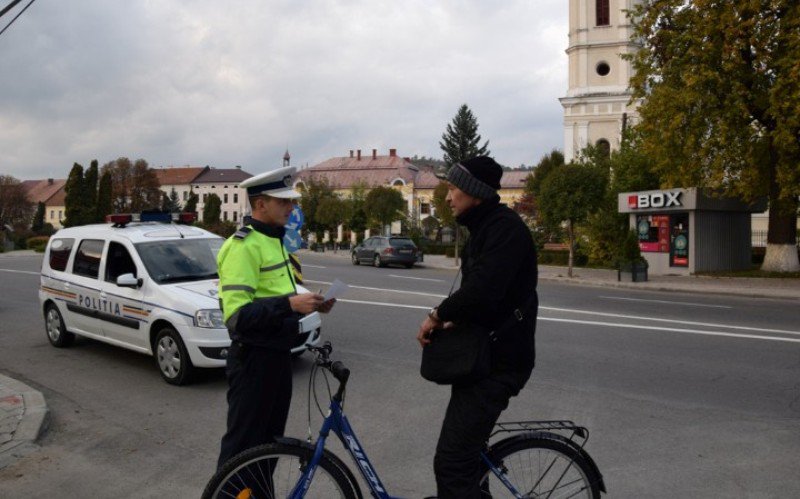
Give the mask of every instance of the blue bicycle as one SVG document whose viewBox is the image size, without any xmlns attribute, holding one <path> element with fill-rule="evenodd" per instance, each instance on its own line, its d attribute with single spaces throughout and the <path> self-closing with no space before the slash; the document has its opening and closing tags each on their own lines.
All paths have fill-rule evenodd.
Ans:
<svg viewBox="0 0 800 499">
<path fill-rule="evenodd" d="M 339 383 L 338 391 L 330 398 L 329 412 L 324 420 L 315 444 L 283 436 L 275 442 L 250 449 L 229 460 L 212 478 L 203 492 L 203 499 L 318 498 L 362 499 L 361 488 L 354 475 L 345 463 L 324 447 L 331 430 L 337 435 L 351 456 L 372 496 L 377 499 L 397 499 L 388 494 L 343 412 L 344 396 L 350 372 L 340 361 L 330 361 L 331 345 L 327 342 L 321 347 L 307 347 L 317 354 L 309 382 L 309 406 L 313 386 L 316 400 L 315 378 L 319 372 L 330 372 Z M 599 470 L 584 448 L 588 435 L 588 430 L 569 421 L 500 422 L 491 436 L 512 434 L 487 446 L 481 457 L 484 469 L 481 487 L 484 497 L 547 498 L 599 498 L 606 488 Z"/>
</svg>

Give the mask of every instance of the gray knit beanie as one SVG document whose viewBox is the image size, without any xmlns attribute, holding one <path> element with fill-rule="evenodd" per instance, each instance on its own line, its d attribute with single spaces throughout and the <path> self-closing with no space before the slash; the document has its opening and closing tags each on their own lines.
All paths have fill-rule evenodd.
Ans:
<svg viewBox="0 0 800 499">
<path fill-rule="evenodd" d="M 476 198 L 483 199 L 490 199 L 497 195 L 497 191 L 500 187 L 500 182 L 503 172 L 502 168 L 493 158 L 486 156 L 479 156 L 453 165 L 447 173 L 446 180 L 467 194 Z"/>
</svg>

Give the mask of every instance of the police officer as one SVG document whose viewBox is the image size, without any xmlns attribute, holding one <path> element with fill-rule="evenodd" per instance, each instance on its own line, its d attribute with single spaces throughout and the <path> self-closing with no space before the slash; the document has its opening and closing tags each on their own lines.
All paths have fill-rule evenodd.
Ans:
<svg viewBox="0 0 800 499">
<path fill-rule="evenodd" d="M 224 243 L 218 255 L 219 293 L 223 314 L 232 342 L 227 359 L 228 399 L 227 430 L 222 439 L 218 467 L 237 454 L 252 447 L 273 441 L 274 437 L 283 435 L 290 405 L 292 387 L 291 350 L 297 339 L 300 315 L 316 311 L 327 313 L 333 307 L 334 300 L 325 302 L 321 295 L 313 293 L 298 294 L 288 254 L 283 244 L 284 228 L 300 194 L 292 188 L 292 179 L 296 172 L 295 167 L 285 167 L 250 178 L 238 186 L 246 189 L 252 211 L 251 220 Z"/>
</svg>

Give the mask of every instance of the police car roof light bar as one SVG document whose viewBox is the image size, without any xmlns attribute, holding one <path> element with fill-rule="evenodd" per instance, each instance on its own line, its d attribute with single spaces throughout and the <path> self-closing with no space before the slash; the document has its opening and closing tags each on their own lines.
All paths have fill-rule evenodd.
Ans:
<svg viewBox="0 0 800 499">
<path fill-rule="evenodd" d="M 193 212 L 182 212 L 178 214 L 178 223 L 186 224 L 190 224 L 194 222 L 197 218 L 197 214 Z"/>
<path fill-rule="evenodd" d="M 112 223 L 114 227 L 118 227 L 119 228 L 124 227 L 133 220 L 132 214 L 109 214 L 111 215 L 106 215 L 105 220 L 108 223 Z"/>
</svg>

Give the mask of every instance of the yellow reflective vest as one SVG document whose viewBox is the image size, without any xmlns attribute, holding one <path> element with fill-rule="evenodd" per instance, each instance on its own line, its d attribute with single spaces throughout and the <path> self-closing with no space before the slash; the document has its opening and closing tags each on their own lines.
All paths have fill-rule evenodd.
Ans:
<svg viewBox="0 0 800 499">
<path fill-rule="evenodd" d="M 283 228 L 275 228 L 254 220 L 251 225 L 241 228 L 223 244 L 217 257 L 219 277 L 219 296 L 225 322 L 233 339 L 243 339 L 257 334 L 256 340 L 268 338 L 272 334 L 278 334 L 287 326 L 286 319 L 293 319 L 296 333 L 297 314 L 292 311 L 288 302 L 288 297 L 297 294 L 296 285 L 288 255 L 283 244 Z"/>
</svg>

